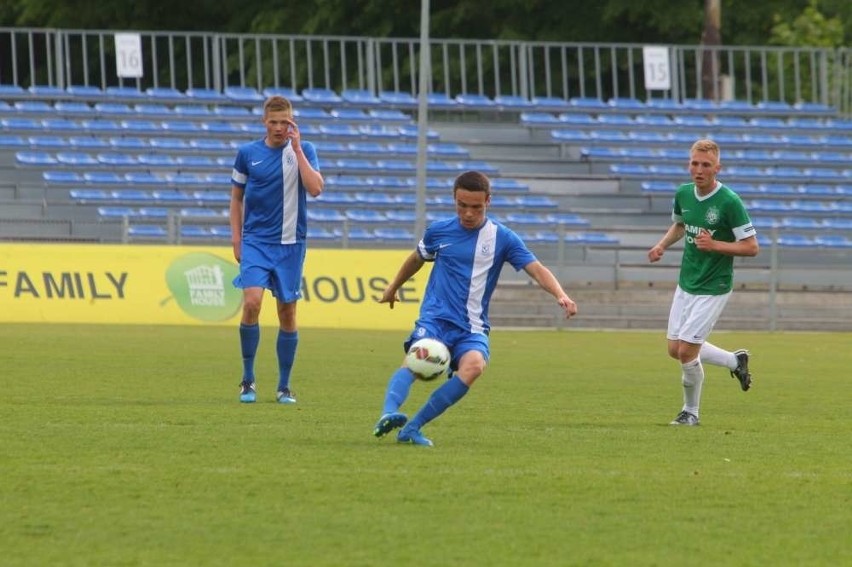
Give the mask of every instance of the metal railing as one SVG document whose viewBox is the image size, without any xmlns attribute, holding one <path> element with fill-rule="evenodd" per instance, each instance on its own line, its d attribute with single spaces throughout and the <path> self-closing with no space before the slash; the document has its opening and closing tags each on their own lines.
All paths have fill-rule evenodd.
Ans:
<svg viewBox="0 0 852 567">
<path fill-rule="evenodd" d="M 610 99 L 626 97 L 644 100 L 652 98 L 724 100 L 821 104 L 834 108 L 842 115 L 852 114 L 852 50 L 802 47 L 666 45 L 671 83 L 666 91 L 646 88 L 645 45 L 433 39 L 429 43 L 431 63 L 431 91 L 450 95 L 469 94 L 501 96 Z M 305 88 L 360 89 L 376 93 L 387 91 L 417 94 L 420 40 L 399 38 L 169 32 L 140 32 L 139 66 L 141 77 L 119 78 L 117 59 L 127 56 L 116 47 L 114 31 L 0 28 L 0 85 L 36 86 L 134 86 L 140 89 L 165 87 L 183 91 L 200 88 L 222 91 L 225 87 L 289 88 L 299 92 Z"/>
</svg>

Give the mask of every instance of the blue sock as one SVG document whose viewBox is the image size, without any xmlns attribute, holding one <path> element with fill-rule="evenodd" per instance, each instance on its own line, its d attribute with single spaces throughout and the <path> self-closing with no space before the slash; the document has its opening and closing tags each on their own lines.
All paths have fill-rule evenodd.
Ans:
<svg viewBox="0 0 852 567">
<path fill-rule="evenodd" d="M 388 384 L 384 403 L 383 414 L 392 413 L 396 413 L 407 398 L 411 387 L 415 379 L 413 374 L 408 368 L 398 368 L 390 379 Z"/>
<path fill-rule="evenodd" d="M 453 376 L 433 392 L 431 396 L 409 423 L 407 427 L 419 429 L 439 416 L 451 406 L 456 403 L 468 392 L 469 388 L 458 376 Z"/>
<path fill-rule="evenodd" d="M 289 388 L 290 376 L 295 357 L 296 350 L 298 342 L 298 331 L 288 332 L 279 329 L 276 348 L 277 352 L 279 368 L 279 381 L 277 391 L 282 391 Z"/>
<path fill-rule="evenodd" d="M 243 382 L 255 382 L 254 367 L 255 358 L 258 347 L 260 334 L 259 324 L 251 325 L 240 324 L 239 331 L 241 348 L 243 363 Z"/>
</svg>

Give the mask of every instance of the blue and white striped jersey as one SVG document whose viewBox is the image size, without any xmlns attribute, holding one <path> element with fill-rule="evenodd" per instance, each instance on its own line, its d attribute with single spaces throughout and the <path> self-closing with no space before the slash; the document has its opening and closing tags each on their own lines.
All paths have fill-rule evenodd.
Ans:
<svg viewBox="0 0 852 567">
<path fill-rule="evenodd" d="M 296 156 L 291 143 L 277 148 L 270 148 L 260 139 L 241 146 L 238 151 L 232 173 L 232 183 L 245 191 L 244 200 L 243 240 L 248 242 L 289 244 L 305 241 L 307 225 L 306 210 L 306 190 L 300 178 Z M 313 143 L 301 141 L 301 145 L 305 156 L 315 169 L 319 170 L 318 158 Z"/>
<path fill-rule="evenodd" d="M 432 223 L 427 229 L 417 248 L 419 255 L 425 260 L 434 262 L 420 309 L 420 318 L 443 320 L 474 333 L 487 334 L 490 328 L 488 317 L 489 303 L 504 263 L 509 263 L 517 272 L 537 259 L 515 232 L 490 218 L 478 229 L 465 229 L 457 217 Z"/>
</svg>

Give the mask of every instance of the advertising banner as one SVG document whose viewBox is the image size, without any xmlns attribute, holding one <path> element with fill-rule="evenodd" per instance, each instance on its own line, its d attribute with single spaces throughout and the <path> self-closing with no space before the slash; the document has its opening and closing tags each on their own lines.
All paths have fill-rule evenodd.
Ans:
<svg viewBox="0 0 852 567">
<path fill-rule="evenodd" d="M 119 245 L 21 244 L 2 243 L 0 247 L 0 322 L 45 322 L 68 323 L 238 325 L 241 313 L 242 291 L 231 284 L 239 271 L 230 248 L 219 247 Z M 429 273 L 429 263 L 398 292 L 399 300 L 393 310 L 377 301 L 410 250 L 333 250 L 308 248 L 298 315 L 299 326 L 306 328 L 389 329 L 408 330 L 413 326 Z M 277 325 L 275 299 L 267 290 L 261 317 L 262 325 Z"/>
</svg>

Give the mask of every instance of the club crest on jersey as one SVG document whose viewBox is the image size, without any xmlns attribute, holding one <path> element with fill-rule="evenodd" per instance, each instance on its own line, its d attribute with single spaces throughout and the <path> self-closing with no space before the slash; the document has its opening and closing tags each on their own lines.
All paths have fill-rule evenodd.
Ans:
<svg viewBox="0 0 852 567">
<path fill-rule="evenodd" d="M 714 225 L 718 223 L 720 219 L 720 215 L 719 210 L 715 207 L 711 207 L 706 211 L 705 216 L 705 221 L 707 225 Z"/>
<path fill-rule="evenodd" d="M 288 153 L 286 156 L 286 163 L 288 166 L 292 166 L 294 162 L 294 157 L 292 154 Z"/>
<path fill-rule="evenodd" d="M 481 248 L 481 252 L 486 255 L 490 253 L 490 245 L 488 244 L 483 244 Z"/>
</svg>

